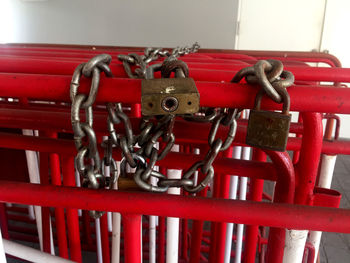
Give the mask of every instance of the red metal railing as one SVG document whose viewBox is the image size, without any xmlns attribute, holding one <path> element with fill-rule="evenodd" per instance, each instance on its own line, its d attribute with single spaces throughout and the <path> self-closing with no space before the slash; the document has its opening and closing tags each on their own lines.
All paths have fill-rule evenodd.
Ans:
<svg viewBox="0 0 350 263">
<path fill-rule="evenodd" d="M 336 86 L 322 86 L 319 81 L 350 82 L 350 69 L 343 69 L 336 58 L 327 54 L 308 52 L 291 52 L 206 50 L 183 58 L 190 68 L 190 76 L 194 78 L 200 94 L 200 105 L 206 107 L 253 108 L 255 95 L 258 89 L 243 82 L 237 85 L 229 82 L 239 69 L 255 63 L 257 59 L 274 58 L 282 60 L 296 78 L 296 84 L 288 89 L 291 99 L 291 110 L 299 112 L 303 122 L 291 124 L 291 132 L 299 135 L 288 139 L 287 150 L 300 152 L 300 156 L 292 161 L 287 153 L 254 150 L 253 161 L 232 159 L 232 147 L 215 161 L 214 166 L 216 173 L 214 185 L 194 196 L 186 194 L 180 196 L 164 195 L 141 192 L 124 192 L 123 186 L 119 191 L 83 189 L 76 187 L 74 164 L 75 147 L 71 138 L 70 109 L 68 105 L 71 75 L 77 65 L 104 51 L 113 55 L 135 51 L 142 52 L 141 48 L 86 47 L 78 46 L 7 45 L 0 47 L 0 109 L 0 127 L 8 129 L 0 132 L 0 147 L 9 149 L 40 151 L 40 165 L 41 185 L 36 185 L 23 182 L 7 181 L 18 178 L 5 163 L 0 188 L 0 202 L 42 206 L 42 214 L 44 251 L 50 252 L 50 217 L 52 221 L 54 241 L 59 249 L 59 256 L 82 262 L 82 250 L 95 250 L 97 245 L 92 222 L 86 210 L 122 212 L 123 231 L 122 236 L 122 256 L 126 262 L 140 262 L 141 258 L 148 259 L 148 235 L 142 235 L 140 225 L 146 221 L 140 215 L 158 215 L 157 262 L 165 262 L 165 217 L 179 217 L 183 219 L 181 224 L 180 259 L 184 262 L 224 262 L 226 223 L 248 224 L 244 239 L 245 247 L 242 260 L 246 262 L 255 262 L 257 246 L 263 244 L 266 249 L 259 249 L 260 258 L 269 262 L 282 262 L 283 257 L 285 229 L 302 229 L 350 233 L 350 210 L 338 208 L 340 196 L 324 192 L 321 200 L 315 186 L 321 153 L 334 154 L 350 154 L 350 142 L 343 140 L 323 141 L 322 113 L 350 114 L 350 90 Z M 171 152 L 164 160 L 159 161 L 160 169 L 187 169 L 193 162 L 202 159 L 209 130 L 208 124 L 186 122 L 178 119 L 174 128 L 176 139 L 183 149 L 178 153 Z M 109 79 L 102 77 L 96 103 L 113 102 L 122 102 L 129 105 L 133 127 L 137 130 L 140 117 L 141 80 L 127 79 L 121 63 L 114 58 L 111 67 L 114 77 Z M 0 220 L 3 237 L 38 242 L 34 231 L 8 223 L 8 219 L 33 225 L 34 221 L 22 216 L 25 210 L 1 205 Z M 248 201 L 227 200 L 230 175 L 250 178 Z M 110 234 L 108 230 L 107 215 L 100 218 L 102 256 L 104 262 L 110 262 Z M 94 113 L 94 128 L 100 137 L 106 134 L 105 122 L 106 113 L 98 109 Z M 247 121 L 239 120 L 234 146 L 245 145 Z M 264 180 L 276 182 L 272 202 L 262 202 Z M 40 131 L 38 137 L 20 135 L 17 129 L 36 129 Z M 319 68 L 306 66 L 305 62 L 321 62 L 329 64 L 332 68 Z M 280 105 L 265 99 L 262 104 L 265 109 L 280 109 Z M 83 78 L 78 91 L 87 92 L 89 88 L 89 81 Z M 307 244 L 310 262 L 317 256 L 312 245 Z M 260 234 L 259 226 L 271 227 L 268 236 Z M 201 155 L 193 154 L 193 148 L 202 148 Z M 204 221 L 213 221 L 209 233 Z M 120 161 L 120 151 L 115 150 L 114 157 Z M 227 128 L 220 128 L 219 136 L 226 133 Z M 40 104 L 37 100 L 57 103 L 51 104 Z M 78 209 L 84 209 L 82 217 L 78 215 Z M 266 155 L 271 159 L 272 163 L 266 161 Z M 204 240 L 208 246 L 202 246 Z M 190 227 L 189 220 L 194 220 Z M 18 233 L 28 231 L 25 235 Z"/>
</svg>

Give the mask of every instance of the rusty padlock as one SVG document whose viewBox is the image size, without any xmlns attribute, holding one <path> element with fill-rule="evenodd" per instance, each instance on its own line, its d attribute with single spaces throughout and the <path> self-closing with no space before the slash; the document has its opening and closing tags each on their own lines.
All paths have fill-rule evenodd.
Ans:
<svg viewBox="0 0 350 263">
<path fill-rule="evenodd" d="M 188 77 L 188 66 L 182 61 L 170 58 L 164 61 L 161 67 L 161 72 L 162 78 L 158 79 L 153 79 L 154 72 L 152 72 L 142 81 L 141 100 L 141 108 L 143 116 L 162 115 L 170 114 L 174 115 L 181 114 L 192 114 L 198 112 L 199 108 L 199 102 L 200 96 L 193 79 Z M 175 72 L 175 78 L 170 78 L 171 72 Z"/>
<path fill-rule="evenodd" d="M 254 108 L 250 113 L 248 124 L 246 140 L 246 144 L 252 146 L 257 147 L 263 149 L 278 151 L 285 151 L 289 134 L 289 130 L 291 118 L 291 115 L 289 114 L 290 104 L 290 99 L 289 95 L 285 89 L 281 96 L 283 100 L 283 108 L 282 113 L 262 110 L 260 109 L 261 101 L 264 91 L 261 89 L 256 96 Z"/>
</svg>

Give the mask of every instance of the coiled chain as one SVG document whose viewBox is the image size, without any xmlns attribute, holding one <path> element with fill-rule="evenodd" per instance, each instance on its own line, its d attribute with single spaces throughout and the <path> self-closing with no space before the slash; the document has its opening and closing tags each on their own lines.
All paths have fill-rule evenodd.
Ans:
<svg viewBox="0 0 350 263">
<path fill-rule="evenodd" d="M 104 54 L 95 57 L 86 63 L 82 63 L 75 69 L 70 86 L 70 97 L 72 102 L 71 113 L 71 120 L 74 136 L 75 145 L 78 152 L 75 159 L 75 166 L 80 175 L 83 179 L 82 184 L 83 187 L 98 189 L 107 187 L 111 189 L 117 178 L 118 173 L 116 163 L 112 158 L 104 165 L 110 165 L 110 175 L 105 175 L 102 171 L 102 165 L 98 151 L 96 135 L 93 129 L 93 111 L 92 107 L 95 101 L 99 86 L 101 70 L 108 77 L 113 76 L 108 65 L 111 61 L 111 56 Z M 91 84 L 90 91 L 88 96 L 82 93 L 79 93 L 80 80 L 82 76 L 87 78 L 91 78 Z M 100 217 L 103 213 L 95 211 L 91 211 L 90 214 L 96 218 Z M 85 122 L 80 121 L 80 111 L 84 109 L 85 115 Z"/>
<path fill-rule="evenodd" d="M 74 139 L 78 153 L 76 157 L 76 167 L 83 180 L 83 186 L 97 189 L 112 186 L 117 177 L 117 167 L 112 155 L 113 147 L 121 148 L 122 156 L 120 167 L 120 177 L 127 177 L 127 166 L 136 169 L 133 175 L 136 184 L 144 190 L 156 192 L 165 192 L 170 187 L 182 187 L 190 193 L 195 193 L 205 188 L 212 179 L 214 175 L 213 163 L 219 153 L 228 149 L 235 138 L 237 127 L 237 123 L 241 110 L 228 108 L 201 108 L 200 112 L 192 115 L 179 116 L 188 121 L 212 123 L 208 138 L 209 149 L 203 160 L 197 161 L 188 169 L 184 171 L 181 179 L 169 179 L 155 169 L 156 162 L 166 157 L 175 143 L 175 136 L 173 132 L 175 121 L 175 115 L 143 117 L 140 123 L 140 133 L 136 136 L 133 131 L 130 119 L 124 111 L 121 103 L 110 103 L 106 105 L 108 116 L 107 120 L 108 138 L 101 143 L 105 150 L 103 160 L 104 166 L 110 166 L 110 178 L 102 173 L 102 163 L 98 153 L 96 136 L 92 127 L 93 123 L 92 106 L 97 95 L 100 75 L 103 71 L 108 78 L 112 76 L 109 66 L 111 56 L 103 54 L 95 57 L 88 62 L 80 64 L 76 69 L 72 78 L 70 94 L 72 102 L 71 118 L 74 134 Z M 138 78 L 153 79 L 155 71 L 160 71 L 162 78 L 169 78 L 172 72 L 176 77 L 183 78 L 188 77 L 188 66 L 182 61 L 176 59 L 180 56 L 198 51 L 199 46 L 196 42 L 192 47 L 177 48 L 170 52 L 162 49 L 146 48 L 144 55 L 133 54 L 117 56 L 123 63 L 126 72 L 130 78 Z M 261 88 L 260 92 L 265 93 L 277 103 L 282 103 L 287 87 L 293 83 L 294 77 L 292 73 L 283 70 L 282 62 L 275 60 L 260 60 L 253 66 L 242 69 L 234 77 L 231 82 L 238 82 L 244 77 L 249 84 L 260 84 Z M 78 93 L 80 79 L 82 75 L 91 79 L 91 88 L 88 96 Z M 229 127 L 225 138 L 218 138 L 217 133 L 220 126 Z M 194 176 L 197 171 L 202 173 L 202 180 L 196 184 Z M 160 57 L 167 57 L 161 64 L 148 65 Z M 82 108 L 85 112 L 85 122 L 81 122 L 79 114 Z M 116 125 L 123 125 L 125 133 L 117 133 Z M 159 180 L 155 185 L 150 183 L 152 176 Z M 133 73 L 131 66 L 137 66 Z"/>
</svg>

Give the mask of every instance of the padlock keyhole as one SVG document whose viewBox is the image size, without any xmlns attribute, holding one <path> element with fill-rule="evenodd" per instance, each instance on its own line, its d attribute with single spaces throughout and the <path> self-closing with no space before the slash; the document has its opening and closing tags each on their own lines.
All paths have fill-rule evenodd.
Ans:
<svg viewBox="0 0 350 263">
<path fill-rule="evenodd" d="M 162 104 L 162 108 L 164 111 L 171 112 L 175 111 L 178 107 L 178 100 L 174 97 L 167 97 L 163 99 Z"/>
</svg>

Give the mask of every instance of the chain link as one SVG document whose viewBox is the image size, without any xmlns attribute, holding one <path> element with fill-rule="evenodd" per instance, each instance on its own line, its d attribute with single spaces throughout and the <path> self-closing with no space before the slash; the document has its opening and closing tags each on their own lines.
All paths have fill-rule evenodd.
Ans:
<svg viewBox="0 0 350 263">
<path fill-rule="evenodd" d="M 93 117 L 92 106 L 95 100 L 99 84 L 100 75 L 102 71 L 107 76 L 112 76 L 108 65 L 112 59 L 107 55 L 100 55 L 78 66 L 73 75 L 70 94 L 72 102 L 71 120 L 74 133 L 75 144 L 78 151 L 76 158 L 76 167 L 82 177 L 84 186 L 97 189 L 107 187 L 111 188 L 117 176 L 117 166 L 112 156 L 113 148 L 117 147 L 121 149 L 122 155 L 120 170 L 120 177 L 128 177 L 127 167 L 136 169 L 132 175 L 137 185 L 144 190 L 155 192 L 165 192 L 171 187 L 181 187 L 191 193 L 195 193 L 205 188 L 214 176 L 214 169 L 213 164 L 218 154 L 230 147 L 236 135 L 237 123 L 241 110 L 228 108 L 202 108 L 197 114 L 179 116 L 188 121 L 196 122 L 211 123 L 208 139 L 209 150 L 203 159 L 194 163 L 191 167 L 184 171 L 181 179 L 169 179 L 161 173 L 155 170 L 156 162 L 165 158 L 172 148 L 175 142 L 175 137 L 173 130 L 176 116 L 171 115 L 143 117 L 140 122 L 140 133 L 135 136 L 130 119 L 124 111 L 121 103 L 108 103 L 106 107 L 108 114 L 107 122 L 108 138 L 101 143 L 104 150 L 103 164 L 110 167 L 110 176 L 108 177 L 101 172 L 101 163 L 97 147 L 96 135 L 92 127 L 93 123 Z M 169 78 L 173 72 L 175 77 L 182 78 L 188 77 L 188 68 L 186 63 L 177 59 L 181 56 L 198 51 L 199 46 L 196 42 L 192 47 L 175 48 L 172 52 L 158 48 L 146 48 L 143 56 L 133 53 L 126 55 L 119 55 L 118 59 L 122 61 L 127 75 L 131 78 L 138 78 L 153 79 L 155 71 L 161 71 L 161 78 Z M 244 77 L 249 84 L 259 84 L 262 88 L 260 92 L 265 93 L 275 101 L 281 103 L 286 96 L 286 87 L 290 86 L 294 80 L 293 74 L 283 70 L 282 62 L 274 60 L 263 60 L 258 62 L 253 66 L 242 69 L 233 77 L 232 82 L 238 82 Z M 80 80 L 83 75 L 92 80 L 89 95 L 78 93 Z M 219 127 L 228 127 L 227 132 L 224 138 L 218 138 Z M 198 170 L 201 175 L 202 181 L 195 183 L 195 174 Z M 121 125 L 125 128 L 123 133 L 117 133 L 115 125 Z M 80 120 L 80 110 L 85 110 L 85 123 Z M 162 63 L 148 65 L 162 57 L 166 57 Z M 151 184 L 151 176 L 159 180 L 156 185 Z M 92 211 L 93 216 L 99 216 L 100 212 Z M 131 66 L 136 66 L 135 71 L 131 70 Z"/>
<path fill-rule="evenodd" d="M 106 54 L 95 56 L 95 57 L 85 63 L 78 65 L 74 72 L 70 86 L 70 97 L 72 102 L 71 113 L 71 120 L 74 137 L 75 145 L 78 152 L 75 159 L 75 165 L 78 172 L 83 179 L 82 184 L 83 187 L 98 189 L 107 187 L 111 188 L 116 180 L 118 172 L 116 164 L 112 157 L 111 149 L 111 145 L 108 146 L 107 155 L 104 160 L 106 165 L 110 166 L 110 171 L 109 180 L 102 171 L 102 165 L 97 146 L 97 140 L 96 135 L 93 129 L 93 109 L 92 107 L 95 101 L 99 86 L 101 72 L 104 72 L 107 77 L 111 77 L 112 75 L 109 65 L 112 57 Z M 82 77 L 91 78 L 91 86 L 88 96 L 79 92 L 80 81 Z M 97 211 L 90 211 L 91 216 L 95 218 L 99 217 L 104 213 Z M 85 122 L 81 122 L 80 115 L 81 110 L 85 111 Z"/>
</svg>

